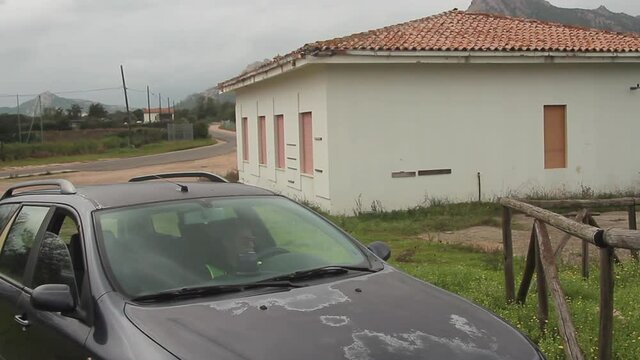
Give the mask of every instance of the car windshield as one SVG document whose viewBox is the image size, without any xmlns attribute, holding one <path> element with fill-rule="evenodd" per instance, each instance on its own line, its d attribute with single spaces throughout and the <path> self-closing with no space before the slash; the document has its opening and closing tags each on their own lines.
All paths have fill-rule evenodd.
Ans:
<svg viewBox="0 0 640 360">
<path fill-rule="evenodd" d="M 281 197 L 243 197 L 194 199 L 115 209 L 96 212 L 96 226 L 104 260 L 108 264 L 114 279 L 126 295 L 137 297 L 174 289 L 204 286 L 247 284 L 297 272 L 329 266 L 356 266 L 369 267 L 369 262 L 353 241 L 319 216 L 292 201 Z"/>
</svg>

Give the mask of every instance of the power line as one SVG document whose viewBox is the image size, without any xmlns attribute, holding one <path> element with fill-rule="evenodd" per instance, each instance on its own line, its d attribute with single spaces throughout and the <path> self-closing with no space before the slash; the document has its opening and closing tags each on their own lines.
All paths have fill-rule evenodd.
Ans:
<svg viewBox="0 0 640 360">
<path fill-rule="evenodd" d="M 57 95 L 65 94 L 82 93 L 100 92 L 105 91 L 122 90 L 121 86 L 116 87 L 102 88 L 90 89 L 76 90 L 54 91 L 50 91 L 50 93 Z M 17 95 L 27 97 L 32 96 L 34 97 L 42 94 L 19 94 L 21 93 L 15 94 L 0 94 L 0 97 L 9 97 L 13 98 Z"/>
</svg>

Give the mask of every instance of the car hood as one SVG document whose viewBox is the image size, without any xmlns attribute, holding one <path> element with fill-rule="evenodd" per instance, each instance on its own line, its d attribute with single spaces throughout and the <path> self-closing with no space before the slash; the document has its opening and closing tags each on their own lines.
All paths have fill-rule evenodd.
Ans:
<svg viewBox="0 0 640 360">
<path fill-rule="evenodd" d="M 345 359 L 352 360 L 386 359 L 480 359 L 484 360 L 507 359 L 539 359 L 538 352 L 523 335 L 489 312 L 457 296 L 387 267 L 381 272 L 319 285 L 248 297 L 214 301 L 206 300 L 171 306 L 141 306 L 128 303 L 125 308 L 126 315 L 141 330 L 180 359 L 282 359 Z"/>
</svg>

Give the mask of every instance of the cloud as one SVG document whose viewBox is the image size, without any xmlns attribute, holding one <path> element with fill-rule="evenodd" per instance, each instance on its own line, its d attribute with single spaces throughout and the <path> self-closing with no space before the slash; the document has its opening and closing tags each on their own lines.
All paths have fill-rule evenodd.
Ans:
<svg viewBox="0 0 640 360">
<path fill-rule="evenodd" d="M 153 0 L 0 0 L 0 32 L 3 36 L 0 51 L 0 93 L 36 93 L 47 90 L 76 90 L 117 86 L 120 82 L 119 65 L 124 64 L 129 87 L 143 89 L 148 85 L 155 91 L 175 99 L 203 90 L 237 74 L 249 63 L 291 51 L 309 42 L 341 36 L 427 16 L 454 8 L 466 9 L 471 0 L 399 0 L 391 1 L 351 0 L 318 0 L 311 2 L 296 0 L 185 0 L 173 2 Z M 557 6 L 589 6 L 602 2 L 613 11 L 625 11 L 640 15 L 640 3 L 620 0 L 551 0 Z M 86 94 L 86 97 L 111 103 L 122 103 L 121 91 Z M 146 97 L 135 93 L 133 103 L 140 105 L 146 104 Z"/>
</svg>

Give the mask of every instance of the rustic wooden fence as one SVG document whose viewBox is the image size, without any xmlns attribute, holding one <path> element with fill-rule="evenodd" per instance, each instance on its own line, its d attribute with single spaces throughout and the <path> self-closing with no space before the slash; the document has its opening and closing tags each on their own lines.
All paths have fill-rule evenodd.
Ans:
<svg viewBox="0 0 640 360">
<path fill-rule="evenodd" d="M 584 277 L 589 277 L 589 244 L 597 246 L 600 253 L 599 360 L 611 360 L 613 355 L 613 326 L 614 262 L 618 259 L 615 252 L 617 248 L 630 250 L 634 258 L 638 260 L 638 250 L 640 250 L 640 231 L 636 231 L 636 205 L 640 200 L 631 198 L 598 200 L 579 200 L 533 201 L 524 202 L 504 197 L 499 201 L 503 208 L 503 217 L 502 224 L 506 297 L 508 302 L 524 303 L 534 274 L 536 273 L 538 306 L 537 317 L 542 331 L 548 319 L 548 293 L 550 292 L 558 318 L 559 331 L 562 338 L 567 359 L 579 360 L 585 359 L 577 341 L 577 335 L 559 279 L 556 259 L 572 236 L 582 240 L 582 272 Z M 511 226 L 511 218 L 514 211 L 526 214 L 534 219 L 523 277 L 516 297 L 513 261 L 513 250 Z M 629 229 L 601 229 L 594 220 L 589 209 L 608 206 L 626 207 L 628 211 Z M 558 246 L 554 251 L 547 230 L 547 225 L 551 225 L 565 233 Z M 573 220 L 544 208 L 580 208 Z"/>
</svg>

